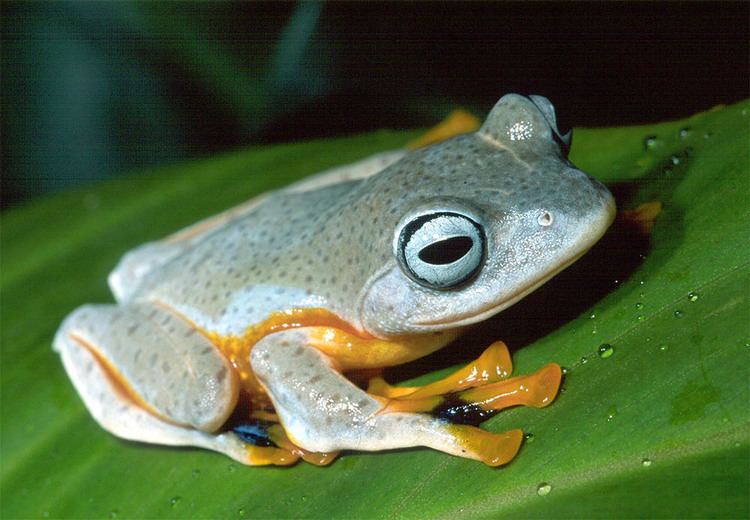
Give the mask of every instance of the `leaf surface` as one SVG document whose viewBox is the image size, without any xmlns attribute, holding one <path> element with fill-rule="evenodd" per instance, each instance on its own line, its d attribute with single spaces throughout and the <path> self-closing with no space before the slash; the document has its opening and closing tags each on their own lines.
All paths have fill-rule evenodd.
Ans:
<svg viewBox="0 0 750 520">
<path fill-rule="evenodd" d="M 120 440 L 101 430 L 87 414 L 50 345 L 57 326 L 67 313 L 82 303 L 111 301 L 105 276 L 125 251 L 263 192 L 328 167 L 404 144 L 418 132 L 381 132 L 352 138 L 265 147 L 124 178 L 89 189 L 40 200 L 2 215 L 2 359 L 2 429 L 0 481 L 0 517 L 225 517 L 556 517 L 747 517 L 750 457 L 749 363 L 750 359 L 749 244 L 748 101 L 678 121 L 648 126 L 576 131 L 571 160 L 612 187 L 623 210 L 654 200 L 664 205 L 649 238 L 617 224 L 587 256 L 536 293 L 439 353 L 389 373 L 392 379 L 432 380 L 453 364 L 469 361 L 494 339 L 504 339 L 514 350 L 515 373 L 528 373 L 554 359 L 567 369 L 563 392 L 553 406 L 542 410 L 517 408 L 498 415 L 483 425 L 494 432 L 519 427 L 532 435 L 515 461 L 501 470 L 423 449 L 371 454 L 347 454 L 325 469 L 302 464 L 289 468 L 246 468 L 208 451 L 150 446 Z M 611 357 L 599 357 L 599 346 L 606 343 L 614 348 Z"/>
</svg>

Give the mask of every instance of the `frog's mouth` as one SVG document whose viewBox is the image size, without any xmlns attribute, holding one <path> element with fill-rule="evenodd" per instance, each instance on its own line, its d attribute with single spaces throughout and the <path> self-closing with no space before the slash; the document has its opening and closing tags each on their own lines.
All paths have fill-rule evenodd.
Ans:
<svg viewBox="0 0 750 520">
<path fill-rule="evenodd" d="M 543 277 L 525 287 L 511 297 L 486 309 L 482 310 L 477 313 L 455 320 L 448 321 L 438 320 L 426 320 L 415 323 L 419 326 L 423 326 L 433 328 L 450 328 L 466 326 L 481 322 L 486 320 L 518 302 L 553 278 L 574 263 L 588 251 L 588 247 L 555 270 L 550 272 Z"/>
<path fill-rule="evenodd" d="M 603 212 L 593 219 L 593 224 L 588 228 L 587 232 L 583 234 L 566 249 L 571 253 L 567 260 L 562 261 L 553 269 L 542 274 L 501 300 L 493 302 L 489 307 L 454 318 L 449 321 L 444 319 L 426 320 L 419 321 L 415 323 L 418 327 L 424 327 L 433 330 L 439 330 L 465 326 L 484 321 L 521 300 L 577 261 L 601 238 L 612 223 L 616 214 L 614 199 L 610 198 L 606 203 Z"/>
</svg>

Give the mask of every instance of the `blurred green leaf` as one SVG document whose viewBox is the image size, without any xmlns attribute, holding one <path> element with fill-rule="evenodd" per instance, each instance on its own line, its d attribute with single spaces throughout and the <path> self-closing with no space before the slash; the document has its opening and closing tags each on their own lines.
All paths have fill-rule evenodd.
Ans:
<svg viewBox="0 0 750 520">
<path fill-rule="evenodd" d="M 517 373 L 527 373 L 553 359 L 569 369 L 559 401 L 546 410 L 513 409 L 484 424 L 495 432 L 517 426 L 535 435 L 512 464 L 499 470 L 424 449 L 372 454 L 347 454 L 328 467 L 246 468 L 218 454 L 199 450 L 157 447 L 122 441 L 102 431 L 86 413 L 49 344 L 58 324 L 67 313 L 84 302 L 110 301 L 105 275 L 126 250 L 265 191 L 319 170 L 404 143 L 417 133 L 379 133 L 350 138 L 260 148 L 141 175 L 35 202 L 2 215 L 2 431 L 0 483 L 1 518 L 34 517 L 496 517 L 747 517 L 750 416 L 748 386 L 750 343 L 748 215 L 748 101 L 678 121 L 649 126 L 577 131 L 571 160 L 614 187 L 622 208 L 655 199 L 665 204 L 648 244 L 638 244 L 616 229 L 581 262 L 598 261 L 598 274 L 574 267 L 547 286 L 570 300 L 530 299 L 503 313 L 489 334 L 514 346 Z M 604 360 L 596 354 L 601 343 L 613 344 L 614 354 Z M 588 285 L 607 287 L 595 299 Z M 623 276 L 615 283 L 601 273 Z M 638 262 L 622 263 L 634 254 Z"/>
</svg>

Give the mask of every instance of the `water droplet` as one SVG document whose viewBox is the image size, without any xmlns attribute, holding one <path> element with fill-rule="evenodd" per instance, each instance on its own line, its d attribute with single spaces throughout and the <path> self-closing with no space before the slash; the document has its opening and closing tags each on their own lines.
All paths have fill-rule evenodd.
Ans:
<svg viewBox="0 0 750 520">
<path fill-rule="evenodd" d="M 551 491 L 552 487 L 549 483 L 543 482 L 544 483 L 540 483 L 537 487 L 537 494 L 540 496 L 544 496 L 548 495 Z"/>
<path fill-rule="evenodd" d="M 683 127 L 683 128 L 679 130 L 679 136 L 681 139 L 685 139 L 689 137 L 692 133 L 690 128 L 688 127 Z"/>
<path fill-rule="evenodd" d="M 193 478 L 196 478 L 200 476 L 200 469 L 193 469 L 191 474 Z"/>
<path fill-rule="evenodd" d="M 109 512 L 109 518 L 113 519 L 118 518 L 119 512 L 117 509 L 114 509 Z"/>
<path fill-rule="evenodd" d="M 643 140 L 645 150 L 648 151 L 654 149 L 662 144 L 661 140 L 655 135 L 649 135 Z"/>
<path fill-rule="evenodd" d="M 239 508 L 241 509 L 238 509 L 238 515 L 241 516 L 245 516 L 246 512 L 247 511 L 243 508 Z"/>
<path fill-rule="evenodd" d="M 562 366 L 564 367 L 561 367 L 561 371 L 563 375 L 567 375 L 570 371 L 570 369 L 566 367 Z"/>
<path fill-rule="evenodd" d="M 645 285 L 645 281 L 644 280 L 640 280 L 638 284 L 642 286 Z M 646 257 L 645 255 L 641 255 L 644 260 Z"/>
<path fill-rule="evenodd" d="M 675 155 L 672 155 L 671 158 L 670 158 L 673 165 L 677 165 L 680 163 L 680 159 L 679 156 Z"/>
<path fill-rule="evenodd" d="M 589 318 L 591 319 L 595 319 L 596 318 L 596 314 L 595 313 L 591 313 L 593 314 L 590 314 Z"/>
<path fill-rule="evenodd" d="M 230 463 L 227 467 L 228 471 L 231 473 L 235 472 L 237 468 L 236 464 L 232 463 Z"/>
<path fill-rule="evenodd" d="M 606 343 L 599 345 L 598 352 L 599 358 L 606 359 L 612 356 L 614 352 L 614 348 L 613 345 Z"/>
<path fill-rule="evenodd" d="M 643 304 L 642 302 L 638 302 L 634 305 L 636 309 L 641 309 L 643 308 Z"/>
<path fill-rule="evenodd" d="M 643 458 L 641 462 L 642 466 L 646 467 L 650 467 L 652 464 L 652 460 L 648 458 Z"/>
<path fill-rule="evenodd" d="M 663 352 L 668 350 L 668 345 L 666 344 L 660 344 L 658 347 L 659 350 Z"/>
<path fill-rule="evenodd" d="M 618 412 L 616 406 L 612 405 L 607 411 L 607 421 L 610 422 L 615 418 Z"/>
<path fill-rule="evenodd" d="M 684 312 L 683 311 L 678 309 L 674 311 L 674 316 L 677 318 L 681 318 L 684 316 Z"/>
<path fill-rule="evenodd" d="M 696 292 L 692 291 L 687 294 L 689 301 L 694 302 L 696 302 L 699 298 L 699 294 Z"/>
<path fill-rule="evenodd" d="M 644 315 L 637 315 L 636 318 L 637 321 L 641 322 L 645 320 L 645 319 Z"/>
<path fill-rule="evenodd" d="M 529 443 L 533 442 L 535 437 L 533 433 L 526 433 L 524 437 L 525 437 L 525 442 Z"/>
<path fill-rule="evenodd" d="M 177 506 L 182 499 L 183 498 L 179 496 L 175 496 L 170 499 L 170 504 L 172 508 L 178 507 Z"/>
<path fill-rule="evenodd" d="M 713 133 L 711 132 L 706 132 L 703 134 L 703 138 L 706 139 L 710 139 L 713 135 Z"/>
<path fill-rule="evenodd" d="M 645 293 L 641 292 L 640 294 L 639 292 L 639 297 L 642 298 L 646 297 L 645 296 Z"/>
<path fill-rule="evenodd" d="M 587 357 L 583 356 L 582 358 L 581 356 L 580 363 L 582 364 L 586 364 L 588 360 Z"/>
</svg>

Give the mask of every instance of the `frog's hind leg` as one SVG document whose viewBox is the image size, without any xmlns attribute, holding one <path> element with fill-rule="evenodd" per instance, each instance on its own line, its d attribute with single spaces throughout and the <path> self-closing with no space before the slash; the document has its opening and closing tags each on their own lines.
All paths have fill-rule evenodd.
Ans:
<svg viewBox="0 0 750 520">
<path fill-rule="evenodd" d="M 478 359 L 442 379 L 421 387 L 399 387 L 388 385 L 381 377 L 372 378 L 367 392 L 388 398 L 386 410 L 406 412 L 427 412 L 461 423 L 480 423 L 495 412 L 513 406 L 522 405 L 540 408 L 552 403 L 557 393 L 563 375 L 559 366 L 553 363 L 547 365 L 532 375 L 510 378 L 512 367 L 509 351 L 503 342 L 497 340 Z"/>
<path fill-rule="evenodd" d="M 251 353 L 251 361 L 254 372 L 269 394 L 285 430 L 294 444 L 313 452 L 332 452 L 345 449 L 372 451 L 419 446 L 425 446 L 454 455 L 479 460 L 494 466 L 508 463 L 519 449 L 523 436 L 519 429 L 500 434 L 491 433 L 472 426 L 452 424 L 446 420 L 419 413 L 390 411 L 386 409 L 387 399 L 371 395 L 354 385 L 336 370 L 334 361 L 308 343 L 309 337 L 304 328 L 278 333 L 268 336 L 255 345 Z"/>
<path fill-rule="evenodd" d="M 510 407 L 519 405 L 540 408 L 545 407 L 552 403 L 558 391 L 562 375 L 559 365 L 550 363 L 531 375 L 515 377 L 457 392 L 415 398 L 411 395 L 390 399 L 384 408 L 388 411 L 401 412 L 429 412 L 434 415 L 457 423 L 478 424 L 497 412 Z"/>
<path fill-rule="evenodd" d="M 245 464 L 290 464 L 298 458 L 285 450 L 249 446 L 232 432 L 216 432 L 231 412 L 237 399 L 238 382 L 224 359 L 207 340 L 183 322 L 165 311 L 145 305 L 116 306 L 110 305 L 88 305 L 80 308 L 66 319 L 55 336 L 54 347 L 60 354 L 67 373 L 91 414 L 102 427 L 120 437 L 131 440 L 177 446 L 197 446 L 221 452 Z"/>
</svg>

